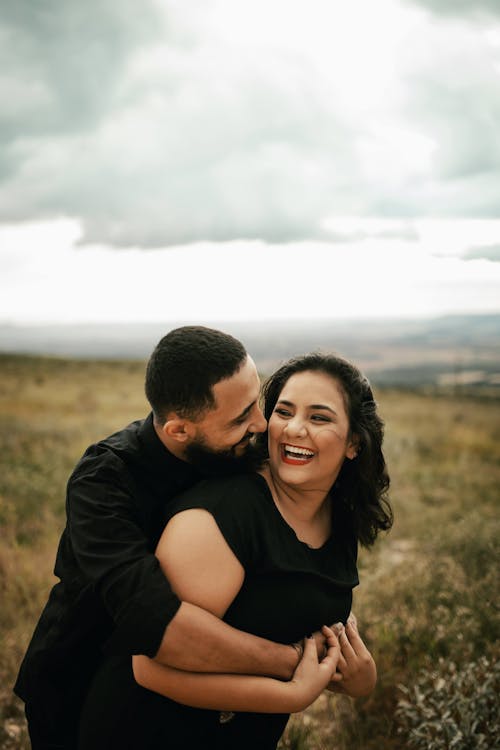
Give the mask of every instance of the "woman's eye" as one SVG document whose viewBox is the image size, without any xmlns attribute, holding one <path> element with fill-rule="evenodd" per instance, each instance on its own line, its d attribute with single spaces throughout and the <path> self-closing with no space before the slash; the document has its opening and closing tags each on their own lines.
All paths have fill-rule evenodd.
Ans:
<svg viewBox="0 0 500 750">
<path fill-rule="evenodd" d="M 290 416 L 290 412 L 286 409 L 282 408 L 277 407 L 279 408 L 275 408 L 275 413 L 281 416 L 287 417 Z"/>
<path fill-rule="evenodd" d="M 331 420 L 327 417 L 323 415 L 312 415 L 311 419 L 313 420 L 311 421 L 324 422 L 330 422 Z"/>
</svg>

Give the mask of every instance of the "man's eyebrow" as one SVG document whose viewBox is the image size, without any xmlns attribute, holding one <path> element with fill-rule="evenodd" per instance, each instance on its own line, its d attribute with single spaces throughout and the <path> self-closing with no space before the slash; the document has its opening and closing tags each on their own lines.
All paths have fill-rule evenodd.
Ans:
<svg viewBox="0 0 500 750">
<path fill-rule="evenodd" d="M 256 400 L 255 400 L 245 408 L 238 416 L 231 420 L 229 424 L 232 425 L 236 424 L 245 418 L 250 412 L 253 408 L 256 403 Z"/>
</svg>

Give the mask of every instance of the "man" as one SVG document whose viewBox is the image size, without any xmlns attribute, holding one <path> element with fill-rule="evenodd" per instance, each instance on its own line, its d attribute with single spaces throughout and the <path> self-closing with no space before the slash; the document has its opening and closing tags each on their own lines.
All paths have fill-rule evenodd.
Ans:
<svg viewBox="0 0 500 750">
<path fill-rule="evenodd" d="M 142 653 L 178 668 L 193 671 L 228 672 L 269 675 L 289 679 L 298 662 L 297 648 L 273 643 L 236 630 L 196 606 L 177 600 L 153 554 L 164 525 L 164 509 L 171 499 L 209 473 L 241 470 L 246 464 L 253 434 L 265 431 L 266 423 L 259 406 L 259 378 L 254 364 L 239 341 L 224 333 L 209 328 L 190 326 L 173 330 L 160 341 L 147 364 L 146 393 L 153 413 L 87 449 L 69 479 L 67 491 L 67 521 L 58 549 L 54 574 L 61 580 L 52 590 L 24 658 L 14 690 L 24 700 L 33 750 L 74 749 L 79 712 L 89 683 L 104 654 Z"/>
</svg>

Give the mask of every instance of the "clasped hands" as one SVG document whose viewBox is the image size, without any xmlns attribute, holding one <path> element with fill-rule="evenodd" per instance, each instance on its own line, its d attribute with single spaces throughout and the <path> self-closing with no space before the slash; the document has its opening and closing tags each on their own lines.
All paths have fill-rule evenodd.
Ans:
<svg viewBox="0 0 500 750">
<path fill-rule="evenodd" d="M 330 679 L 324 686 L 330 691 L 346 694 L 352 697 L 368 696 L 375 687 L 377 676 L 375 663 L 358 632 L 356 617 L 351 613 L 345 627 L 339 622 L 330 628 L 324 626 L 321 631 L 313 634 L 316 650 L 307 644 L 313 639 L 306 639 L 304 654 L 296 670 L 296 677 L 305 677 L 306 666 L 303 662 L 307 655 L 309 662 L 313 660 L 331 668 Z"/>
</svg>

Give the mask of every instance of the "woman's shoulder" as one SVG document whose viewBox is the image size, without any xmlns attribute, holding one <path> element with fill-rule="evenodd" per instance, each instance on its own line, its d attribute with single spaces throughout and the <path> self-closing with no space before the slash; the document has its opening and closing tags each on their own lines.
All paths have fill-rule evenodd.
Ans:
<svg viewBox="0 0 500 750">
<path fill-rule="evenodd" d="M 192 508 L 204 508 L 208 510 L 222 509 L 226 508 L 240 513 L 244 510 L 250 511 L 261 503 L 266 493 L 267 484 L 262 476 L 254 472 L 215 478 L 204 479 L 177 497 L 169 506 L 169 515 Z"/>
<path fill-rule="evenodd" d="M 260 555 L 262 532 L 266 525 L 269 504 L 266 493 L 267 484 L 264 478 L 254 472 L 217 479 L 205 479 L 180 496 L 169 505 L 167 521 L 174 515 L 187 510 L 198 509 L 206 510 L 212 515 L 224 538 L 245 568 L 253 565 Z"/>
</svg>

